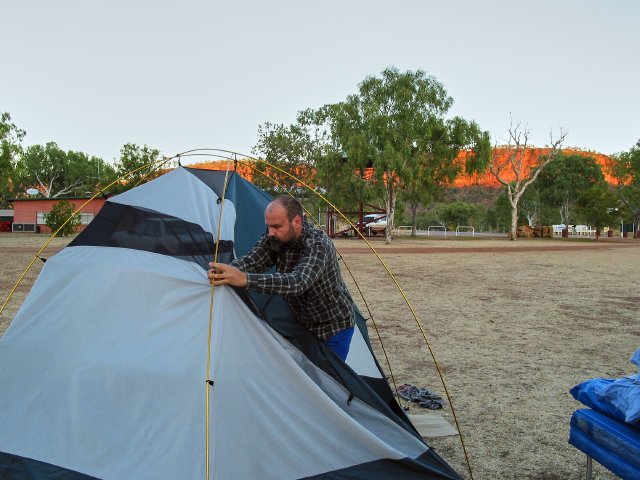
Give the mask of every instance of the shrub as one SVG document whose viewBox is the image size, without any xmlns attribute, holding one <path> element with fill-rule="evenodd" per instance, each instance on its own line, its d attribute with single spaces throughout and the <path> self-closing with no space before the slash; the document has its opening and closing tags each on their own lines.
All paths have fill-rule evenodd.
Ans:
<svg viewBox="0 0 640 480">
<path fill-rule="evenodd" d="M 45 224 L 55 233 L 60 236 L 66 236 L 74 234 L 77 228 L 80 224 L 80 214 L 78 213 L 74 214 L 76 209 L 75 205 L 65 200 L 62 200 L 53 206 L 52 210 L 47 214 L 45 216 Z"/>
</svg>

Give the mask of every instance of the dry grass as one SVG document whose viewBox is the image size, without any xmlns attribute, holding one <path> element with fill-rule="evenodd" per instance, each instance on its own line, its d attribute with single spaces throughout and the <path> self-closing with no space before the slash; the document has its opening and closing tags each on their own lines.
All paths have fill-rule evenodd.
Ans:
<svg viewBox="0 0 640 480">
<path fill-rule="evenodd" d="M 584 455 L 567 444 L 568 424 L 572 411 L 579 407 L 567 391 L 579 382 L 594 377 L 617 377 L 634 372 L 629 358 L 640 342 L 637 306 L 640 299 L 640 243 L 546 240 L 434 240 L 424 241 L 401 239 L 389 246 L 375 242 L 415 310 L 438 361 L 454 403 L 476 479 L 556 479 L 579 478 L 584 469 Z M 444 392 L 423 336 L 400 293 L 374 255 L 358 253 L 363 244 L 351 239 L 335 241 L 364 296 L 384 343 L 396 382 L 426 386 Z M 0 235 L 0 298 L 2 302 L 38 248 L 47 240 L 43 235 Z M 458 437 L 432 439 L 430 443 L 462 474 L 469 477 Z M 4 331 L 43 264 L 38 260 L 0 317 L 0 332 Z M 610 479 L 617 478 L 594 463 L 594 478 Z M 380 344 L 370 322 L 372 341 L 385 370 Z M 358 294 L 348 272 L 344 272 L 355 298 Z M 59 248 L 69 240 L 55 239 L 52 246 Z M 357 300 L 366 317 L 370 314 L 361 299 Z M 451 421 L 451 410 L 447 407 L 444 412 Z"/>
<path fill-rule="evenodd" d="M 403 241 L 391 246 L 376 244 L 415 310 L 434 352 L 453 400 L 476 479 L 556 479 L 579 478 L 584 469 L 585 456 L 567 444 L 569 417 L 579 405 L 569 394 L 569 388 L 592 377 L 616 377 L 634 372 L 629 358 L 640 342 L 640 324 L 636 308 L 640 299 L 640 243 L 573 242 L 558 240 L 508 240 L 440 241 Z M 383 340 L 397 383 L 426 385 L 443 393 L 443 388 L 422 334 L 400 294 L 374 256 L 349 253 L 349 242 L 343 242 L 344 257 L 368 303 Z M 440 438 L 429 441 L 461 474 L 468 475 L 459 438 Z M 594 465 L 595 478 L 617 478 L 601 467 Z M 410 247 L 406 253 L 384 253 L 397 250 L 397 246 Z M 452 247 L 449 252 L 429 253 L 441 251 L 443 246 Z M 374 340 L 374 348 L 380 353 L 380 344 Z M 444 411 L 451 421 L 451 410 Z"/>
</svg>

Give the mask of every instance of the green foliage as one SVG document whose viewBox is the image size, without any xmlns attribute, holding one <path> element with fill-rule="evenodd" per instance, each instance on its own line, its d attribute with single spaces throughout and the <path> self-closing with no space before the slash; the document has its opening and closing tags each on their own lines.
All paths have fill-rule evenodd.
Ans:
<svg viewBox="0 0 640 480">
<path fill-rule="evenodd" d="M 426 230 L 430 226 L 438 225 L 442 225 L 442 221 L 438 215 L 438 211 L 437 208 L 433 208 L 429 210 L 424 210 L 417 213 L 416 218 L 416 227 L 421 230 Z"/>
<path fill-rule="evenodd" d="M 369 76 L 359 84 L 357 93 L 349 96 L 342 102 L 326 105 L 316 110 L 308 109 L 299 113 L 295 124 L 289 126 L 266 123 L 259 128 L 259 140 L 253 151 L 275 167 L 261 166 L 257 168 L 266 175 L 257 175 L 255 181 L 273 193 L 300 188 L 287 174 L 292 174 L 308 183 L 312 183 L 342 210 L 356 211 L 360 203 L 383 203 L 387 205 L 391 223 L 398 224 L 393 218 L 397 198 L 402 198 L 411 208 L 414 217 L 419 205 L 427 205 L 440 197 L 445 186 L 449 185 L 463 169 L 469 173 L 483 171 L 490 160 L 491 147 L 488 133 L 481 131 L 477 124 L 458 117 L 448 120 L 444 118 L 453 101 L 441 83 L 421 70 L 401 72 L 394 68 L 387 68 L 378 76 Z M 458 164 L 455 159 L 462 148 L 470 148 L 466 163 Z M 408 219 L 402 218 L 402 223 L 408 223 Z"/>
<path fill-rule="evenodd" d="M 447 204 L 443 204 L 438 207 L 437 211 L 439 219 L 445 224 L 449 230 L 454 230 L 459 226 L 473 226 L 477 227 L 484 213 L 482 208 L 472 204 L 457 201 L 457 202 Z"/>
<path fill-rule="evenodd" d="M 605 185 L 595 185 L 582 193 L 578 201 L 578 213 L 587 224 L 593 226 L 599 231 L 605 226 L 617 223 L 616 214 L 617 216 L 617 209 L 613 214 L 613 210 L 617 205 L 617 201 L 615 196 Z"/>
<path fill-rule="evenodd" d="M 535 184 L 529 187 L 523 194 L 521 197 L 519 205 L 519 216 L 525 219 L 524 223 L 532 227 L 537 227 L 541 225 L 541 215 L 542 203 L 539 190 Z"/>
<path fill-rule="evenodd" d="M 28 187 L 37 187 L 46 198 L 55 198 L 63 196 L 76 196 L 83 197 L 95 193 L 99 188 L 101 169 L 103 175 L 114 169 L 97 157 L 90 157 L 85 153 L 73 151 L 64 151 L 54 142 L 50 142 L 45 145 L 34 145 L 27 148 L 22 156 L 20 163 L 23 170 L 21 178 L 24 185 Z"/>
<path fill-rule="evenodd" d="M 488 208 L 486 216 L 486 221 L 489 227 L 489 229 L 498 232 L 504 232 L 509 230 L 511 223 L 511 207 L 506 192 L 503 190 L 500 196 L 496 200 L 492 207 Z"/>
<path fill-rule="evenodd" d="M 151 148 L 146 145 L 141 147 L 133 143 L 127 143 L 120 149 L 120 156 L 115 165 L 115 176 L 124 180 L 113 186 L 110 193 L 117 193 L 128 190 L 157 177 L 164 173 L 161 169 L 169 166 L 168 163 L 160 161 L 160 154 L 159 150 Z"/>
<path fill-rule="evenodd" d="M 583 193 L 594 186 L 604 184 L 604 177 L 601 168 L 594 157 L 578 155 L 566 155 L 559 153 L 554 161 L 547 165 L 538 178 L 537 187 L 540 199 L 546 204 L 560 209 L 561 223 L 569 224 L 573 222 L 572 214 Z"/>
<path fill-rule="evenodd" d="M 640 140 L 629 151 L 623 152 L 613 156 L 608 166 L 608 171 L 618 182 L 616 190 L 617 195 L 620 201 L 636 225 L 640 224 Z"/>
<path fill-rule="evenodd" d="M 433 204 L 430 208 L 418 212 L 416 216 L 416 225 L 418 229 L 424 230 L 431 226 L 445 226 L 449 231 L 454 230 L 459 226 L 473 226 L 476 231 L 485 230 L 488 228 L 487 221 L 487 211 L 483 206 L 459 201 L 448 203 L 441 203 Z"/>
<path fill-rule="evenodd" d="M 444 118 L 453 102 L 442 85 L 433 77 L 420 70 L 401 73 L 396 68 L 388 68 L 378 76 L 367 77 L 359 86 L 358 93 L 350 96 L 343 102 L 325 107 L 323 111 L 332 144 L 344 154 L 341 158 L 349 160 L 340 165 L 335 158 L 326 164 L 320 164 L 319 169 L 352 180 L 344 183 L 346 190 L 359 193 L 362 200 L 368 192 L 363 188 L 362 181 L 368 168 L 372 168 L 374 192 L 379 196 L 383 191 L 389 211 L 393 212 L 398 188 L 405 200 L 412 206 L 414 214 L 418 205 L 431 203 L 446 185 L 450 184 L 463 167 L 455 163 L 459 149 L 467 147 L 474 149 L 465 167 L 470 171 L 481 170 L 488 163 L 490 147 L 489 136 L 473 122 L 468 122 L 459 117 L 448 120 Z"/>
<path fill-rule="evenodd" d="M 21 143 L 26 133 L 11 122 L 11 117 L 9 113 L 3 112 L 0 116 L 0 208 L 9 208 L 9 198 L 15 196 L 16 190 L 20 188 L 20 180 L 18 159 L 22 150 Z"/>
<path fill-rule="evenodd" d="M 394 226 L 407 225 L 411 225 L 412 221 L 411 214 L 407 213 L 405 203 L 400 198 L 396 204 L 396 212 L 394 220 Z"/>
<path fill-rule="evenodd" d="M 61 200 L 55 204 L 50 212 L 45 215 L 45 223 L 54 233 L 57 231 L 59 236 L 66 236 L 74 234 L 81 221 L 79 212 L 74 215 L 77 206 L 65 200 Z"/>
<path fill-rule="evenodd" d="M 313 131 L 304 119 L 304 114 L 299 114 L 298 123 L 287 126 L 280 124 L 272 124 L 268 122 L 260 126 L 258 130 L 258 142 L 253 149 L 254 154 L 258 155 L 268 163 L 259 162 L 255 165 L 258 172 L 254 177 L 253 182 L 272 195 L 276 195 L 288 192 L 299 192 L 303 197 L 306 193 L 300 181 L 310 185 L 315 184 L 315 170 L 314 166 L 316 158 L 321 155 L 322 143 L 319 139 L 313 137 Z"/>
<path fill-rule="evenodd" d="M 45 198 L 56 198 L 64 196 L 84 197 L 92 195 L 112 183 L 119 177 L 126 176 L 125 181 L 116 183 L 107 193 L 118 193 L 163 174 L 158 167 L 168 167 L 168 162 L 158 162 L 159 151 L 146 146 L 140 147 L 129 142 L 122 148 L 115 168 L 101 159 L 78 151 L 64 151 L 54 141 L 43 145 L 33 145 L 25 149 L 20 145 L 26 133 L 14 125 L 8 112 L 0 115 L 0 208 L 9 207 L 8 199 L 24 197 L 26 188 L 36 187 Z"/>
</svg>

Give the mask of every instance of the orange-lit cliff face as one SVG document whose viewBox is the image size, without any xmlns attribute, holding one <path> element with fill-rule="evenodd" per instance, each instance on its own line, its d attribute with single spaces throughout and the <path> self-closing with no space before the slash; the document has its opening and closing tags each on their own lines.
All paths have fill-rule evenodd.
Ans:
<svg viewBox="0 0 640 480">
<path fill-rule="evenodd" d="M 492 188 L 499 188 L 502 186 L 494 176 L 487 171 L 486 173 L 469 175 L 462 174 L 457 177 L 453 185 L 455 187 L 465 187 L 476 186 Z M 566 155 L 577 155 L 593 157 L 603 170 L 606 181 L 610 184 L 617 184 L 616 180 L 606 173 L 606 162 L 610 159 L 607 155 L 570 148 L 561 150 Z M 549 153 L 550 148 L 532 148 L 524 152 L 524 175 L 527 176 L 532 166 L 537 164 L 539 158 L 544 155 Z M 192 166 L 199 168 L 217 170 L 226 170 L 228 167 L 228 161 L 212 161 L 195 164 Z M 253 169 L 246 164 L 252 162 L 243 160 L 243 162 L 237 164 L 237 172 L 247 180 L 251 181 L 254 175 Z M 493 150 L 500 161 L 506 161 L 509 154 L 509 147 L 499 147 Z M 515 174 L 508 168 L 504 168 L 502 174 L 504 179 L 508 181 L 515 181 Z M 461 151 L 458 156 L 457 161 L 463 164 L 465 157 L 471 153 L 467 151 Z M 368 178 L 372 177 L 373 169 L 368 169 L 364 177 Z"/>
<path fill-rule="evenodd" d="M 216 161 L 203 162 L 190 165 L 195 168 L 209 170 L 220 170 L 224 171 L 228 169 L 233 172 L 234 168 L 234 164 L 224 160 L 214 160 Z M 248 160 L 242 160 L 243 163 L 238 163 L 236 166 L 236 172 L 246 179 L 251 181 L 253 177 L 253 169 L 244 163 Z"/>
<path fill-rule="evenodd" d="M 457 177 L 454 183 L 454 187 L 467 187 L 476 185 L 484 187 L 497 188 L 503 186 L 491 173 L 487 172 L 482 174 L 467 175 L 463 174 Z M 617 184 L 616 180 L 606 173 L 606 163 L 610 157 L 603 154 L 568 148 L 561 151 L 566 155 L 576 155 L 593 157 L 603 170 L 606 181 L 611 184 Z M 523 153 L 524 175 L 526 176 L 534 165 L 536 165 L 540 157 L 550 152 L 550 148 L 532 148 Z M 494 154 L 500 162 L 506 162 L 510 151 L 509 147 L 499 147 L 494 150 Z M 508 167 L 503 169 L 502 176 L 507 181 L 515 181 L 515 174 Z M 463 151 L 458 156 L 457 162 L 463 163 L 466 157 L 471 152 Z"/>
</svg>

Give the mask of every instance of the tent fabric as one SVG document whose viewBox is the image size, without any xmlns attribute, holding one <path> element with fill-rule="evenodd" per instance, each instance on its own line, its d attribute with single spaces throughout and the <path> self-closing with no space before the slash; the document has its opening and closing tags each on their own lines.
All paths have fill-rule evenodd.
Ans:
<svg viewBox="0 0 640 480">
<path fill-rule="evenodd" d="M 386 478 L 460 478 L 420 437 L 393 398 L 370 347 L 362 317 L 346 364 L 296 321 L 282 299 L 224 287 L 212 288 L 207 281 L 204 245 L 214 248 L 216 240 L 229 257 L 244 254 L 263 231 L 261 214 L 270 197 L 237 175 L 181 168 L 112 199 L 82 234 L 64 250 L 49 259 L 0 343 L 0 479 L 81 478 L 121 479 L 204 478 L 207 457 L 213 479 Z M 189 232 L 175 251 L 152 249 L 131 239 L 114 245 L 114 236 L 131 237 L 140 224 L 150 221 L 171 224 L 176 232 Z M 221 198 L 225 177 L 228 181 L 224 202 Z M 211 345 L 208 351 L 209 318 L 211 318 Z"/>
<path fill-rule="evenodd" d="M 7 454 L 0 452 L 0 479 L 28 478 L 29 479 L 53 479 L 76 480 L 94 480 L 96 478 L 66 469 L 61 469 L 60 467 L 31 459 Z"/>
</svg>

